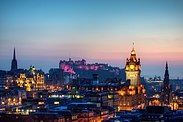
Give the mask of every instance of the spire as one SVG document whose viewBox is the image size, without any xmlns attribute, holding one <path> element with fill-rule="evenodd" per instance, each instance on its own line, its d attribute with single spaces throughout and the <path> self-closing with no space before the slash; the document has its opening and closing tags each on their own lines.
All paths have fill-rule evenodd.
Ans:
<svg viewBox="0 0 183 122">
<path fill-rule="evenodd" d="M 168 70 L 168 64 L 166 60 L 166 70 Z"/>
<path fill-rule="evenodd" d="M 13 71 L 17 70 L 17 65 L 16 54 L 15 49 L 14 47 L 13 59 L 11 63 L 11 71 Z"/>
<path fill-rule="evenodd" d="M 134 49 L 134 47 L 131 52 L 131 55 L 135 55 L 136 53 Z"/>
<path fill-rule="evenodd" d="M 168 65 L 167 61 L 166 60 L 166 64 L 165 73 L 164 77 L 165 75 L 165 79 L 166 77 L 169 78 Z"/>
<path fill-rule="evenodd" d="M 134 41 L 133 43 L 133 47 L 132 48 L 131 55 L 135 55 L 136 53 L 134 49 Z"/>
<path fill-rule="evenodd" d="M 172 99 L 171 96 L 172 98 L 172 93 L 170 92 L 172 92 L 169 78 L 168 65 L 167 61 L 166 64 L 164 78 L 162 89 L 162 95 L 161 93 L 162 103 L 165 104 L 170 104 L 170 103 Z"/>
<path fill-rule="evenodd" d="M 166 65 L 164 77 L 164 87 L 168 87 L 169 83 L 169 76 L 168 67 L 168 63 L 166 61 Z"/>
<path fill-rule="evenodd" d="M 15 48 L 14 49 L 13 59 L 17 60 L 16 59 L 16 57 Z"/>
</svg>

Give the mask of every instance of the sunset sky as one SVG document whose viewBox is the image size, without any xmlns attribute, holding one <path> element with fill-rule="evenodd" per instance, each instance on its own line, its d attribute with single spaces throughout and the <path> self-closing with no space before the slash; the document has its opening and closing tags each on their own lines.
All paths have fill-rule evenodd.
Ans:
<svg viewBox="0 0 183 122">
<path fill-rule="evenodd" d="M 134 46 L 138 57 L 141 58 L 142 72 L 142 76 L 164 76 L 165 62 L 168 61 L 169 65 L 170 78 L 183 78 L 183 0 L 0 0 L 0 70 L 9 70 L 13 53 L 13 49 L 15 46 L 19 69 L 20 68 L 29 68 L 30 65 L 34 65 L 36 68 L 41 69 L 46 72 L 51 68 L 57 68 L 60 60 L 68 60 L 69 57 L 76 60 L 81 59 L 85 59 L 90 63 L 96 63 L 94 62 L 105 63 L 114 66 L 124 67 L 126 59 L 130 56 L 130 52 L 133 46 L 132 43 L 135 42 Z"/>
</svg>

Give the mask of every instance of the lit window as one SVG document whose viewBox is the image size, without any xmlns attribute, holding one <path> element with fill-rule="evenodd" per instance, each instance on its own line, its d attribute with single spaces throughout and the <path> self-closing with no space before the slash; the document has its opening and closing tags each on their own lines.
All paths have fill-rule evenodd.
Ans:
<svg viewBox="0 0 183 122">
<path fill-rule="evenodd" d="M 44 102 L 38 102 L 39 106 L 40 105 L 44 104 Z"/>
<path fill-rule="evenodd" d="M 55 101 L 54 103 L 55 105 L 59 104 L 59 101 Z"/>
</svg>

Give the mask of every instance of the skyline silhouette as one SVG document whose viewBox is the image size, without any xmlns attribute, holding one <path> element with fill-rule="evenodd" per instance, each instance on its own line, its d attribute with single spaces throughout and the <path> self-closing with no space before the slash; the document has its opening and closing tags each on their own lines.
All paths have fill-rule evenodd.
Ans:
<svg viewBox="0 0 183 122">
<path fill-rule="evenodd" d="M 168 61 L 170 70 L 170 78 L 183 77 L 183 51 L 182 47 L 183 43 L 183 25 L 183 1 L 179 0 L 172 1 L 170 0 L 144 0 L 138 1 L 134 0 L 128 1 L 126 0 L 122 1 L 118 0 L 114 1 L 103 0 L 97 1 L 96 0 L 90 1 L 78 0 L 80 1 L 62 1 L 56 0 L 52 1 L 48 0 L 25 0 L 0 0 L 0 6 L 0 69 L 3 70 L 9 70 L 12 58 L 13 47 L 16 47 L 17 59 L 19 68 L 27 68 L 32 65 L 46 72 L 51 68 L 58 67 L 59 61 L 71 58 L 75 60 L 86 59 L 88 63 L 93 63 L 97 62 L 102 63 L 107 63 L 113 66 L 117 66 L 121 68 L 125 68 L 125 62 L 133 45 L 131 44 L 134 42 L 134 46 L 137 53 L 137 57 L 141 57 L 142 67 L 142 76 L 153 76 L 157 75 L 163 77 L 164 65 L 166 61 Z"/>
</svg>

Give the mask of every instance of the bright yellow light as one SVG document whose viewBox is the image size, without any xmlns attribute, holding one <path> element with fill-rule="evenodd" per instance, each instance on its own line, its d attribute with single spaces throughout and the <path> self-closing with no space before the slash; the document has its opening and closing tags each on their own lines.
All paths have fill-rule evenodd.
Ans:
<svg viewBox="0 0 183 122">
<path fill-rule="evenodd" d="M 173 103 L 174 110 L 177 110 L 179 108 L 177 103 Z"/>
<path fill-rule="evenodd" d="M 27 86 L 26 89 L 26 91 L 31 91 L 31 90 L 30 86 Z"/>
<path fill-rule="evenodd" d="M 45 103 L 43 102 L 38 102 L 39 105 L 43 105 Z"/>
<path fill-rule="evenodd" d="M 59 104 L 59 101 L 55 101 L 54 103 L 55 105 Z"/>
<path fill-rule="evenodd" d="M 129 66 L 127 64 L 126 69 L 127 70 L 129 70 Z"/>
<path fill-rule="evenodd" d="M 131 54 L 135 54 L 135 50 L 133 49 L 132 48 Z"/>
<path fill-rule="evenodd" d="M 2 105 L 4 105 L 6 103 L 2 101 Z"/>
<path fill-rule="evenodd" d="M 18 106 L 16 109 L 16 112 L 18 112 Z"/>
<path fill-rule="evenodd" d="M 81 98 L 80 95 L 77 95 L 76 98 L 79 98 L 77 99 Z"/>
<path fill-rule="evenodd" d="M 108 99 L 110 99 L 114 97 L 112 95 L 108 95 Z"/>
<path fill-rule="evenodd" d="M 130 65 L 130 69 L 134 69 L 134 65 Z"/>
</svg>

